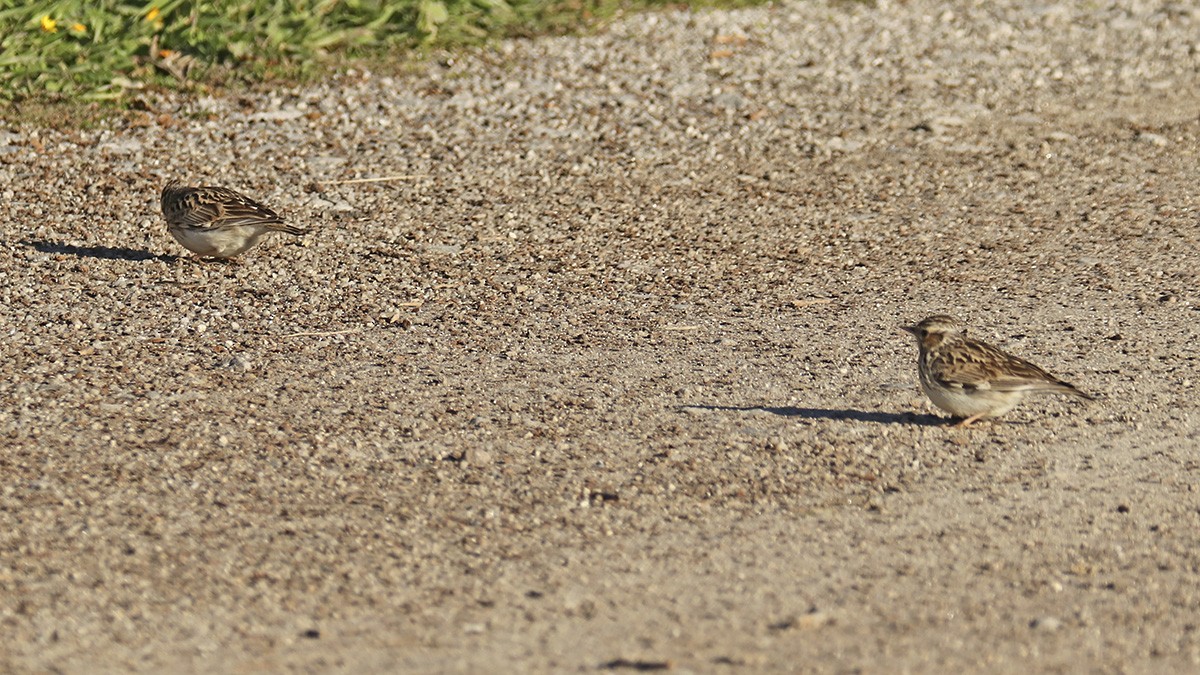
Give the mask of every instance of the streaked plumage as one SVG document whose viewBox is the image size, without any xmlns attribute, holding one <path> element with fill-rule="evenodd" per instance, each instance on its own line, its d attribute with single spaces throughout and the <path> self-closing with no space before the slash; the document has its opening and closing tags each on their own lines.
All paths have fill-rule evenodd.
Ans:
<svg viewBox="0 0 1200 675">
<path fill-rule="evenodd" d="M 1053 376 L 1037 366 L 984 342 L 968 337 L 965 325 L 950 316 L 935 314 L 915 325 L 902 328 L 916 337 L 919 347 L 918 371 L 922 388 L 936 406 L 957 417 L 966 418 L 959 424 L 966 426 L 981 418 L 998 416 L 1013 410 L 1029 393 L 1050 393 L 1065 394 L 1091 400 L 1092 396 L 1085 394 L 1072 385 Z"/>
<path fill-rule="evenodd" d="M 189 187 L 173 180 L 162 189 L 161 208 L 170 233 L 181 245 L 201 257 L 232 258 L 255 246 L 265 235 L 276 231 L 296 235 L 307 234 L 306 230 L 288 224 L 273 210 L 233 190 L 212 186 Z"/>
</svg>

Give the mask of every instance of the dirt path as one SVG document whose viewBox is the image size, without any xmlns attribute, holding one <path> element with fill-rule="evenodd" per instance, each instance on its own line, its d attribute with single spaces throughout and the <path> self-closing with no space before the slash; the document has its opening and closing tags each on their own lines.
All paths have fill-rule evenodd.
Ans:
<svg viewBox="0 0 1200 675">
<path fill-rule="evenodd" d="M 1196 190 L 1200 126 L 1200 14 L 1184 4 L 920 3 L 796 3 L 747 11 L 637 16 L 596 37 L 515 42 L 403 76 L 367 75 L 271 95 L 151 103 L 148 125 L 110 130 L 0 133 L 0 470 L 1 670 L 91 672 L 97 669 L 560 673 L 668 665 L 680 672 L 1185 671 L 1200 663 L 1200 498 L 1196 492 L 1199 311 Z M 979 334 L 1104 397 L 1092 404 L 1045 398 L 973 430 L 948 429 L 916 388 L 914 344 L 895 327 L 938 311 L 957 314 Z M 157 214 L 157 189 L 173 176 L 241 189 L 318 232 L 301 242 L 272 239 L 232 266 L 183 261 Z M 404 174 L 403 181 L 320 186 L 317 181 Z"/>
</svg>

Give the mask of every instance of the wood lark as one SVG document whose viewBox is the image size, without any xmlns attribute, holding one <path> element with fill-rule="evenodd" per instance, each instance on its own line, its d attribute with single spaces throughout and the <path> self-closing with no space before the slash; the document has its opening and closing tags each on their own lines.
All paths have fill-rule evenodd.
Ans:
<svg viewBox="0 0 1200 675">
<path fill-rule="evenodd" d="M 171 235 L 183 246 L 198 256 L 225 259 L 232 258 L 250 249 L 269 233 L 277 231 L 299 236 L 308 233 L 304 229 L 289 225 L 273 210 L 241 194 L 226 188 L 212 186 L 190 187 L 173 180 L 163 188 L 161 196 L 161 209 Z"/>
<path fill-rule="evenodd" d="M 922 389 L 936 406 L 956 417 L 964 418 L 958 426 L 967 426 L 982 418 L 999 416 L 1012 410 L 1030 393 L 1051 393 L 1066 394 L 1090 400 L 1095 398 L 1048 373 L 1035 365 L 981 341 L 968 337 L 966 326 L 950 316 L 937 315 L 926 318 L 916 325 L 902 328 L 916 337 L 919 348 L 918 372 Z"/>
</svg>

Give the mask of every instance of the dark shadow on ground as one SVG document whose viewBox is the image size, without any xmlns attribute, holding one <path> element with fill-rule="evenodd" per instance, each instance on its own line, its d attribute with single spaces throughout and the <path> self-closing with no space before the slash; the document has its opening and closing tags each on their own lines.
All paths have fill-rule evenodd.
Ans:
<svg viewBox="0 0 1200 675">
<path fill-rule="evenodd" d="M 108 259 L 117 259 L 134 261 L 157 260 L 172 262 L 176 260 L 177 256 L 154 254 L 148 251 L 124 248 L 97 246 L 93 247 L 85 247 L 41 241 L 27 241 L 20 242 L 43 253 L 65 254 L 83 258 Z"/>
<path fill-rule="evenodd" d="M 756 406 L 682 405 L 678 409 L 693 409 L 740 412 L 763 411 L 777 415 L 807 419 L 844 420 L 885 424 L 900 424 L 924 426 L 943 426 L 954 421 L 948 418 L 928 414 L 904 413 L 872 412 L 848 409 L 836 409 Z"/>
</svg>

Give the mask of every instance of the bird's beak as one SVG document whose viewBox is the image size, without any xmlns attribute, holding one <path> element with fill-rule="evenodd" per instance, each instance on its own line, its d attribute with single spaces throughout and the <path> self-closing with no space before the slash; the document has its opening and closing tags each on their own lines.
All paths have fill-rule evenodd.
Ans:
<svg viewBox="0 0 1200 675">
<path fill-rule="evenodd" d="M 911 334 L 916 335 L 916 326 L 900 326 L 899 328 L 904 331 Z"/>
</svg>

